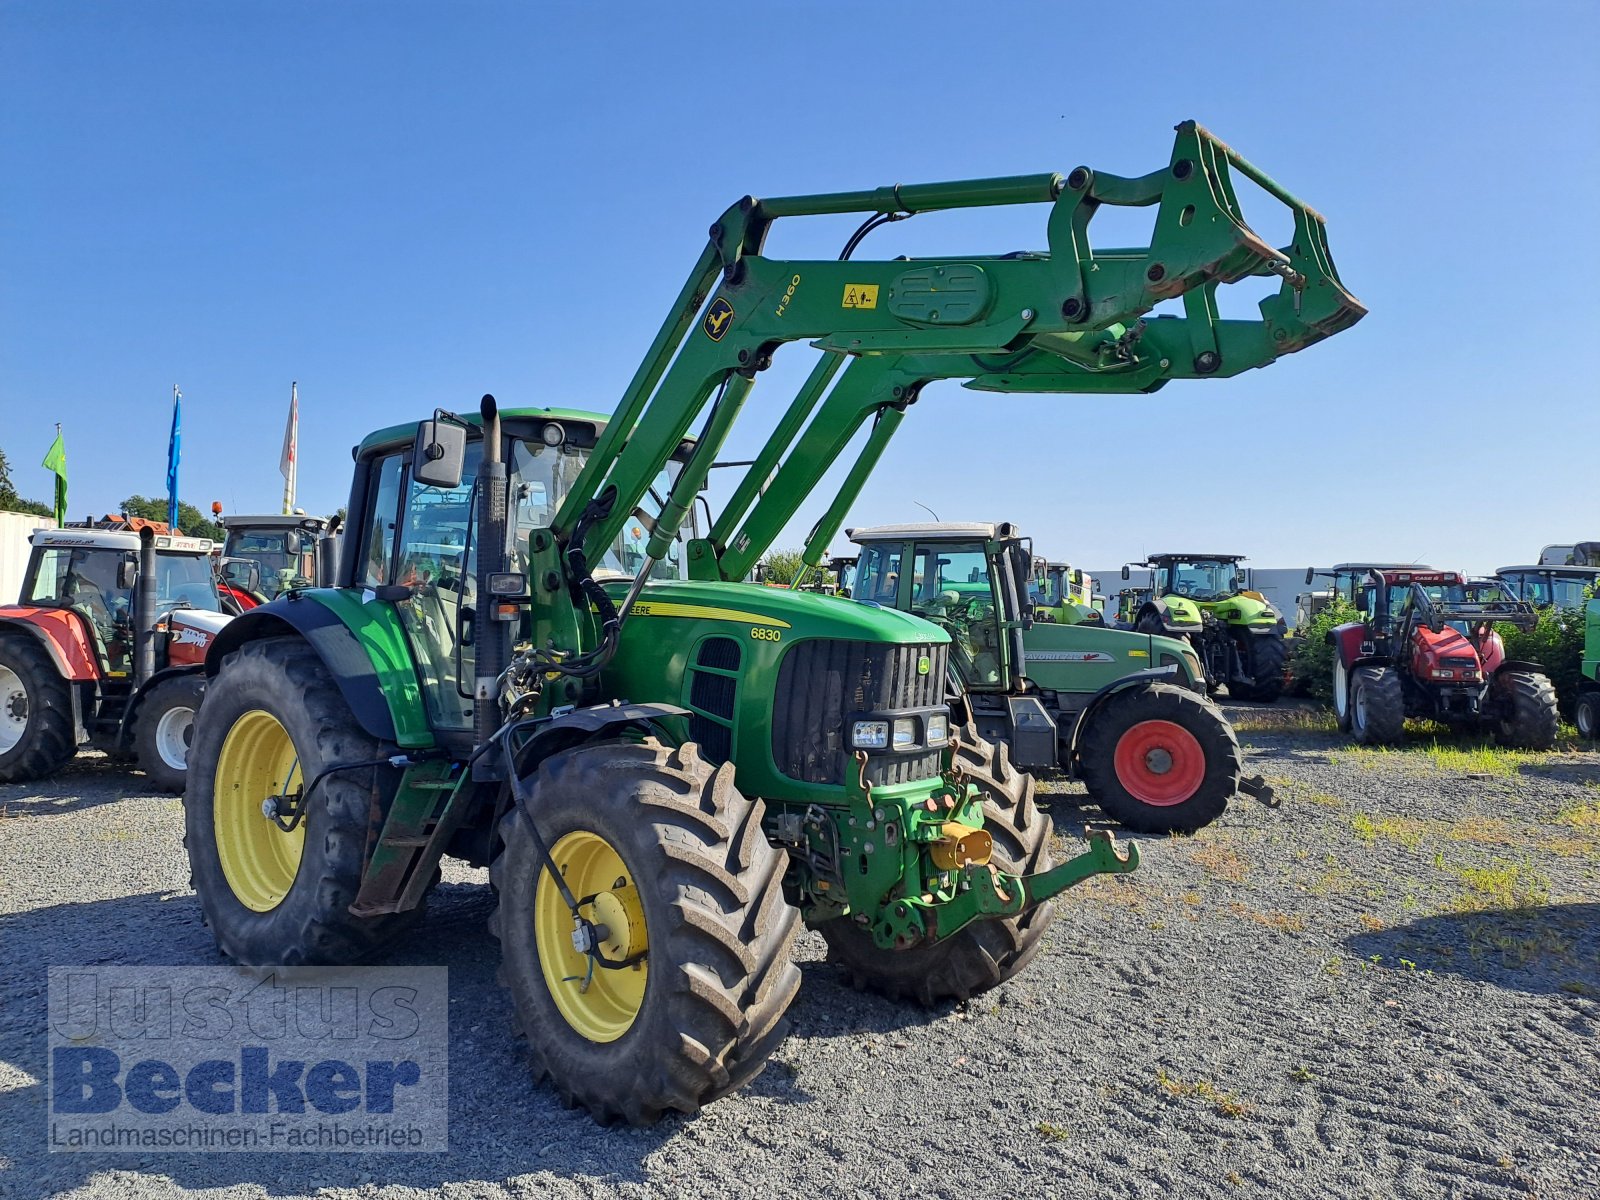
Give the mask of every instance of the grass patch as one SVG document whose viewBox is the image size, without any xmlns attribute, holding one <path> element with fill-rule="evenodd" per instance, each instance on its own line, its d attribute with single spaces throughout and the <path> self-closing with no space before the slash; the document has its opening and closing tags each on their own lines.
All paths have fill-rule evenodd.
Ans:
<svg viewBox="0 0 1600 1200">
<path fill-rule="evenodd" d="M 1376 915 L 1363 913 L 1358 915 L 1358 922 L 1367 930 L 1373 932 L 1382 931 L 1386 926 L 1384 920 Z"/>
<path fill-rule="evenodd" d="M 1041 1122 L 1036 1126 L 1036 1130 L 1042 1138 L 1051 1141 L 1063 1142 L 1070 1140 L 1070 1132 L 1066 1127 L 1047 1122 Z"/>
<path fill-rule="evenodd" d="M 1236 883 L 1244 881 L 1249 872 L 1249 864 L 1229 847 L 1215 842 L 1206 842 L 1196 847 L 1190 856 L 1208 875 Z"/>
<path fill-rule="evenodd" d="M 1467 939 L 1469 956 L 1477 963 L 1490 956 L 1497 958 L 1504 967 L 1519 968 L 1534 963 L 1552 963 L 1569 959 L 1573 943 L 1546 920 L 1514 921 L 1486 917 L 1469 922 L 1464 928 Z"/>
<path fill-rule="evenodd" d="M 1336 718 L 1331 709 L 1306 707 L 1262 707 L 1236 713 L 1229 720 L 1236 732 L 1287 732 L 1338 733 Z"/>
<path fill-rule="evenodd" d="M 1561 991 L 1582 997 L 1591 997 L 1600 996 L 1600 990 L 1582 981 L 1573 980 L 1561 983 L 1559 987 Z"/>
<path fill-rule="evenodd" d="M 1489 866 L 1459 868 L 1456 872 L 1466 887 L 1457 904 L 1457 910 L 1467 912 L 1524 912 L 1548 904 L 1550 885 L 1549 877 L 1526 860 L 1517 862 L 1496 858 Z"/>
<path fill-rule="evenodd" d="M 1234 916 L 1276 931 L 1296 933 L 1303 932 L 1308 928 L 1305 918 L 1298 914 L 1286 913 L 1278 910 L 1260 911 L 1252 909 L 1242 903 L 1234 902 L 1229 905 L 1229 910 Z"/>
<path fill-rule="evenodd" d="M 1600 800 L 1586 802 L 1563 810 L 1556 817 L 1557 822 L 1579 830 L 1591 832 L 1600 836 Z M 1596 786 L 1592 784 L 1586 784 L 1586 789 Z"/>
<path fill-rule="evenodd" d="M 1168 1075 L 1163 1069 L 1157 1068 L 1157 1083 L 1173 1098 L 1193 1097 L 1209 1103 L 1218 1114 L 1237 1119 L 1253 1112 L 1253 1106 L 1234 1093 L 1218 1090 L 1213 1083 L 1203 1080 L 1185 1081 L 1177 1077 Z"/>
<path fill-rule="evenodd" d="M 1374 844 L 1379 838 L 1395 842 L 1409 849 L 1416 849 L 1427 831 L 1427 823 L 1412 818 L 1398 817 L 1385 817 L 1375 820 L 1362 813 L 1358 813 L 1350 818 L 1350 824 L 1359 839 L 1367 844 Z"/>
</svg>

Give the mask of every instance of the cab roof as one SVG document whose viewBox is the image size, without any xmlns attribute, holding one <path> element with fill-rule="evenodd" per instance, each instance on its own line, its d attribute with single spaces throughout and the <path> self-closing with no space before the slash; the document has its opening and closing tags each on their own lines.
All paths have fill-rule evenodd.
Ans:
<svg viewBox="0 0 1600 1200">
<path fill-rule="evenodd" d="M 1416 563 L 1376 562 L 1347 562 L 1337 564 L 1330 569 L 1334 572 L 1353 572 L 1375 570 L 1389 571 L 1394 570 L 1413 570 L 1426 572 L 1437 570 L 1429 565 Z"/>
<path fill-rule="evenodd" d="M 300 514 L 231 515 L 221 517 L 221 523 L 229 530 L 241 527 L 279 528 L 296 528 L 317 531 L 325 529 L 329 522 L 325 518 Z"/>
<path fill-rule="evenodd" d="M 1504 566 L 1496 569 L 1495 575 L 1502 575 L 1510 573 L 1523 572 L 1589 579 L 1600 577 L 1600 568 L 1569 565 L 1543 564 Z"/>
<path fill-rule="evenodd" d="M 518 420 L 542 420 L 581 423 L 591 426 L 596 437 L 603 430 L 609 418 L 604 415 L 592 412 L 562 408 L 527 408 L 501 408 L 498 414 L 502 424 Z M 426 417 L 380 429 L 369 434 L 354 448 L 353 456 L 359 458 L 370 450 L 397 445 L 408 445 L 415 439 L 418 426 L 431 418 L 431 413 Z M 456 414 L 465 425 L 476 428 L 482 425 L 481 413 L 474 410 Z"/>
<path fill-rule="evenodd" d="M 981 522 L 924 522 L 846 529 L 846 536 L 858 544 L 870 541 L 963 541 L 1008 539 L 1020 536 L 1016 526 L 1008 522 L 995 523 Z"/>
<path fill-rule="evenodd" d="M 84 549 L 105 549 L 138 553 L 140 547 L 140 536 L 128 531 L 60 529 L 38 530 L 29 537 L 30 544 L 37 547 L 54 547 Z M 215 544 L 209 539 L 167 534 L 155 534 L 153 543 L 159 553 L 209 555 Z"/>
<path fill-rule="evenodd" d="M 1176 553 L 1160 553 L 1148 555 L 1145 562 L 1154 563 L 1161 560 L 1174 559 L 1184 561 L 1212 561 L 1233 562 L 1244 561 L 1247 556 L 1236 554 Z"/>
</svg>

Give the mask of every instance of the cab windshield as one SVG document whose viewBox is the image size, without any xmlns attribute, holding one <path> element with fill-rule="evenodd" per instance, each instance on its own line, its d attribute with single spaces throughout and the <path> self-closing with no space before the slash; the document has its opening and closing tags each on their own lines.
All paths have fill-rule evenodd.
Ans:
<svg viewBox="0 0 1600 1200">
<path fill-rule="evenodd" d="M 310 546 L 302 546 L 302 534 L 296 530 L 276 531 L 229 531 L 223 551 L 223 559 L 243 560 L 223 563 L 223 573 L 229 583 L 241 588 L 250 586 L 249 563 L 255 563 L 260 590 L 271 600 L 291 587 L 309 587 L 313 584 Z"/>
<path fill-rule="evenodd" d="M 1211 559 L 1169 562 L 1156 568 L 1156 580 L 1159 591 L 1165 594 L 1171 593 L 1203 601 L 1221 600 L 1237 594 L 1240 588 L 1239 569 L 1235 562 Z"/>
<path fill-rule="evenodd" d="M 1586 590 L 1589 580 L 1544 574 L 1523 573 L 1505 577 L 1509 587 L 1520 598 L 1540 607 L 1582 607 L 1586 599 Z"/>
</svg>

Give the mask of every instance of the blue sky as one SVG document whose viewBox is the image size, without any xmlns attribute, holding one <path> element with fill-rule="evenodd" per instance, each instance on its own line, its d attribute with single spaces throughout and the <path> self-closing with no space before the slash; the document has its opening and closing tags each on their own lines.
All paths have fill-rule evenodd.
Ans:
<svg viewBox="0 0 1600 1200">
<path fill-rule="evenodd" d="M 1165 164 L 1175 122 L 1196 117 L 1324 213 L 1341 276 L 1372 312 L 1356 329 L 1248 376 L 1115 399 L 985 396 L 945 384 L 925 391 L 851 516 L 854 524 L 914 519 L 1015 519 L 1050 556 L 1104 564 L 1187 543 L 1245 553 L 1263 567 L 1358 558 L 1419 558 L 1476 571 L 1530 558 L 1543 543 L 1600 536 L 1594 460 L 1600 437 L 1596 299 L 1600 8 L 1595 3 L 1228 6 L 902 3 L 714 6 L 497 3 L 101 3 L 0 0 L 0 438 L 23 494 L 50 496 L 41 461 L 58 420 L 66 426 L 74 517 L 163 489 L 171 385 L 185 393 L 184 499 L 273 512 L 282 491 L 277 462 L 291 379 L 301 385 L 301 505 L 332 512 L 348 491 L 350 446 L 370 429 L 495 393 L 504 405 L 552 403 L 610 411 L 701 247 L 708 223 L 740 194 L 783 194 L 1091 166 L 1131 176 Z M 926 217 L 872 235 L 857 257 L 1042 248 L 1044 208 Z M 793 346 L 759 382 L 727 454 L 753 454 L 810 362 Z M 774 251 L 833 258 L 853 220 L 775 232 Z M 826 501 L 817 497 L 786 541 L 796 544 Z"/>
</svg>

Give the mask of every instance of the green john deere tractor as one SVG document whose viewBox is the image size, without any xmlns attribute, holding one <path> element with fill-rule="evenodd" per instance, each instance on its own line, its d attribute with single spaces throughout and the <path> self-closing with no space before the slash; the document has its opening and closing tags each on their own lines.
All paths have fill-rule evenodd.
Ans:
<svg viewBox="0 0 1600 1200">
<path fill-rule="evenodd" d="M 986 741 L 1007 746 L 1011 763 L 1024 770 L 1057 769 L 1084 781 L 1092 801 L 1125 826 L 1143 833 L 1192 832 L 1217 819 L 1238 790 L 1272 799 L 1261 779 L 1241 780 L 1240 744 L 1222 712 L 1208 700 L 1200 661 L 1186 641 L 1088 624 L 1036 620 L 1028 603 L 1030 548 L 1014 525 L 970 522 L 856 528 L 846 532 L 861 549 L 857 600 L 915 614 L 936 624 L 950 636 L 951 705 L 957 722 Z"/>
<path fill-rule="evenodd" d="M 1600 739 L 1600 598 L 1589 599 L 1585 606 L 1585 639 L 1580 666 L 1580 679 L 1574 709 L 1574 722 L 1581 737 L 1590 740 Z"/>
<path fill-rule="evenodd" d="M 1320 217 L 1194 123 L 1183 124 L 1166 167 L 1134 179 L 1089 170 L 738 202 L 717 219 L 696 265 L 612 415 L 482 404 L 466 417 L 445 412 L 373 433 L 358 446 L 336 587 L 294 590 L 233 620 L 212 648 L 190 758 L 185 834 L 200 905 L 223 951 L 248 964 L 343 962 L 374 953 L 408 928 L 447 853 L 491 869 L 501 972 L 538 1076 L 603 1121 L 651 1122 L 667 1110 L 690 1112 L 751 1080 L 780 1039 L 800 977 L 789 951 L 802 921 L 817 928 L 857 984 L 926 1003 L 972 995 L 1013 976 L 1039 949 L 1057 894 L 1092 874 L 1135 869 L 1103 834 L 1059 864 L 1027 777 L 990 743 L 954 738 L 945 691 L 950 635 L 926 619 L 822 595 L 741 584 L 859 431 L 870 427 L 843 487 L 805 551 L 811 568 L 923 385 L 940 378 L 995 392 L 1133 393 L 1259 367 L 1347 328 L 1365 313 L 1334 273 Z M 916 212 L 1013 204 L 1047 206 L 1047 253 L 851 262 L 871 228 Z M 820 349 L 817 363 L 709 530 L 689 515 L 762 369 L 794 340 Z M 866 218 L 838 259 L 783 260 L 762 253 L 775 219 L 856 212 Z M 1295 237 L 1275 250 L 1245 225 L 1229 181 L 1240 171 L 1293 210 Z M 1088 225 L 1103 204 L 1153 206 L 1156 230 L 1149 249 L 1092 250 Z M 1247 276 L 1280 277 L 1258 320 L 1218 319 L 1215 289 Z M 1183 297 L 1185 317 L 1140 319 L 1171 297 Z"/>
<path fill-rule="evenodd" d="M 1286 625 L 1279 611 L 1260 593 L 1251 589 L 1247 572 L 1239 566 L 1243 555 L 1157 554 L 1136 565 L 1153 571 L 1153 595 L 1138 610 L 1134 627 L 1147 632 L 1187 637 L 1200 655 L 1211 690 L 1226 686 L 1231 699 L 1276 702 L 1285 687 Z M 1123 578 L 1129 578 L 1129 567 L 1123 567 Z"/>
</svg>

